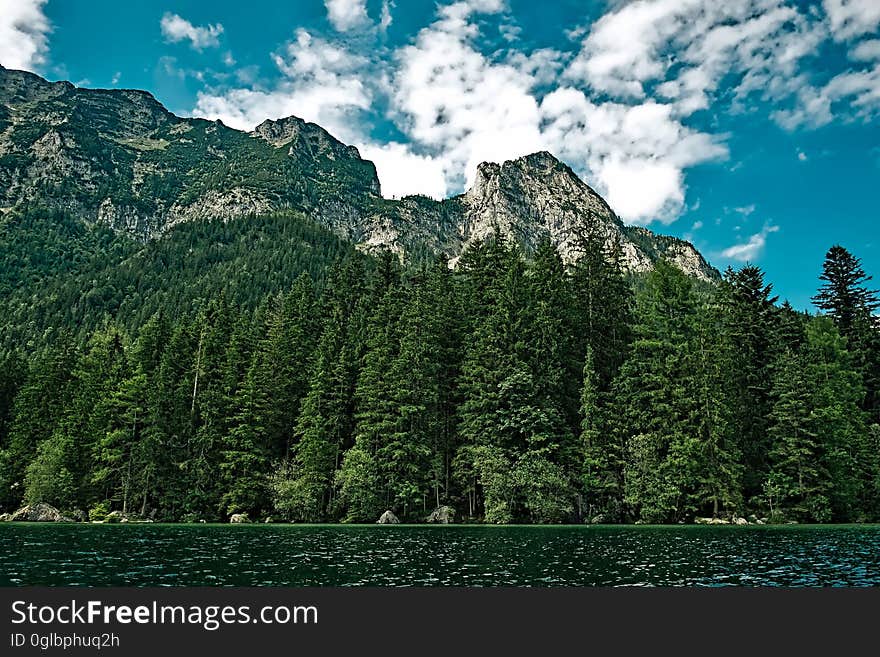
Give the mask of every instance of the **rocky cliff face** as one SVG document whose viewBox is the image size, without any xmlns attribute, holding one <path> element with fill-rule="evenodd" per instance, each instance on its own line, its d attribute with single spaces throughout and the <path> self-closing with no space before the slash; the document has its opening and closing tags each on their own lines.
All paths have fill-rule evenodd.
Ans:
<svg viewBox="0 0 880 657">
<path fill-rule="evenodd" d="M 446 254 L 453 265 L 470 243 L 488 238 L 497 231 L 519 243 L 528 252 L 546 237 L 550 238 L 567 264 L 579 258 L 579 237 L 588 231 L 604 236 L 607 246 L 619 248 L 623 267 L 630 272 L 649 271 L 657 260 L 665 258 L 690 275 L 703 280 L 715 280 L 719 275 L 690 243 L 671 237 L 657 235 L 647 229 L 624 226 L 604 200 L 569 168 L 547 152 L 540 152 L 500 164 L 486 163 L 480 164 L 473 186 L 462 195 L 439 203 L 413 196 L 382 208 L 363 222 L 359 244 L 368 251 L 389 248 L 397 253 L 406 254 L 421 248 Z"/>
<path fill-rule="evenodd" d="M 51 83 L 33 74 L 0 68 L 0 208 L 8 209 L 20 203 L 35 202 L 68 210 L 88 221 L 101 222 L 146 240 L 153 238 L 177 223 L 211 217 L 227 219 L 291 208 L 329 217 L 352 214 L 354 205 L 361 206 L 371 197 L 380 195 L 374 165 L 361 159 L 355 148 L 340 143 L 318 126 L 294 118 L 264 123 L 249 135 L 229 128 L 221 123 L 174 116 L 145 91 L 80 89 L 67 82 Z"/>
<path fill-rule="evenodd" d="M 214 121 L 176 117 L 145 91 L 79 89 L 67 82 L 51 83 L 33 74 L 0 68 L 0 211 L 4 212 L 21 203 L 36 202 L 68 210 L 90 222 L 99 222 L 146 240 L 156 238 L 179 222 L 211 218 L 227 219 L 287 210 L 300 211 L 366 251 L 389 249 L 404 258 L 444 252 L 454 264 L 467 246 L 499 231 L 529 250 L 548 235 L 568 263 L 577 259 L 577 237 L 586 230 L 597 232 L 621 248 L 624 266 L 631 271 L 646 271 L 658 258 L 666 258 L 694 277 L 710 280 L 718 274 L 689 243 L 623 225 L 601 197 L 551 154 L 542 152 L 500 164 L 482 163 L 472 187 L 462 195 L 441 202 L 417 196 L 395 201 L 382 199 L 374 165 L 361 158 L 356 148 L 339 142 L 322 128 L 295 117 L 265 121 L 247 134 Z"/>
</svg>

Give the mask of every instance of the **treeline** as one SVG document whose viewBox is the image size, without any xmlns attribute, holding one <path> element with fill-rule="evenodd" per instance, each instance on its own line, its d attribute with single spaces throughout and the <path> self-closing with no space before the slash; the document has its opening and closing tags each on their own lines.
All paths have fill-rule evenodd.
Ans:
<svg viewBox="0 0 880 657">
<path fill-rule="evenodd" d="M 76 342 L 82 342 L 109 318 L 130 335 L 161 309 L 172 317 L 208 306 L 211 300 L 221 295 L 233 306 L 252 312 L 265 297 L 290 288 L 300 273 L 305 272 L 321 287 L 332 263 L 354 252 L 354 246 L 295 212 L 237 219 L 183 222 L 158 238 L 142 244 L 99 224 L 90 225 L 74 215 L 37 206 L 18 208 L 0 217 L 0 318 L 0 351 L 18 347 L 30 353 L 58 340 L 66 328 Z"/>
<path fill-rule="evenodd" d="M 251 313 L 220 295 L 190 317 L 160 311 L 131 335 L 109 320 L 84 342 L 65 335 L 31 358 L 10 350 L 0 365 L 0 503 L 4 510 L 39 501 L 101 519 L 110 511 L 168 521 L 225 520 L 234 513 L 300 522 L 374 522 L 386 508 L 408 521 L 419 521 L 440 504 L 453 506 L 459 519 L 490 522 L 687 522 L 702 516 L 762 515 L 776 521 L 880 521 L 880 332 L 874 312 L 878 304 L 857 259 L 840 246 L 828 252 L 816 301 L 826 314 L 813 318 L 778 303 L 758 267 L 728 270 L 718 286 L 701 286 L 664 262 L 634 287 L 600 237 L 586 235 L 578 263 L 567 268 L 548 241 L 527 257 L 497 237 L 468 250 L 453 271 L 444 260 L 405 271 L 388 255 L 373 266 L 354 253 L 334 264 L 320 293 L 305 273 L 283 294 L 268 297 Z"/>
</svg>

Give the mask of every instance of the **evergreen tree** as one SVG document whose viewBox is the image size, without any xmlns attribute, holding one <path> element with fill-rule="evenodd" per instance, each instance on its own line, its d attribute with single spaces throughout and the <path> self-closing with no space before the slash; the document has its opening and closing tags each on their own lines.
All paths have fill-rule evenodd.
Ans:
<svg viewBox="0 0 880 657">
<path fill-rule="evenodd" d="M 861 519 L 871 504 L 872 486 L 876 476 L 875 463 L 859 403 L 864 395 L 860 377 L 850 364 L 850 358 L 837 331 L 820 319 L 810 323 L 807 330 L 808 341 L 799 353 L 788 352 L 783 356 L 773 381 L 773 405 L 769 432 L 773 445 L 770 455 L 771 467 L 765 486 L 765 492 L 771 512 L 782 517 L 815 522 Z"/>
<path fill-rule="evenodd" d="M 32 362 L 25 382 L 20 389 L 13 404 L 11 426 L 6 444 L 0 456 L 0 492 L 3 508 L 14 510 L 25 496 L 25 474 L 28 464 L 34 459 L 38 445 L 51 437 L 68 407 L 72 374 L 77 352 L 72 339 L 67 335 L 62 335 L 56 343 Z"/>
<path fill-rule="evenodd" d="M 767 473 L 769 448 L 768 427 L 770 408 L 770 367 L 780 347 L 776 322 L 778 314 L 774 305 L 778 298 L 772 295 L 772 286 L 764 283 L 764 273 L 760 268 L 749 265 L 737 270 L 727 269 L 721 291 L 723 307 L 725 348 L 729 357 L 726 366 L 729 372 L 728 385 L 730 393 L 732 429 L 744 462 L 743 485 L 746 500 L 759 494 Z"/>
<path fill-rule="evenodd" d="M 614 430 L 620 445 L 625 445 L 624 488 L 626 504 L 641 520 L 649 522 L 673 522 L 695 516 L 709 504 L 716 513 L 719 505 L 735 503 L 736 498 L 735 454 L 728 453 L 731 447 L 725 436 L 723 400 L 708 392 L 717 378 L 718 366 L 709 355 L 707 336 L 698 329 L 699 317 L 697 300 L 687 277 L 669 264 L 661 261 L 649 276 L 646 293 L 640 300 L 638 326 L 630 357 L 624 365 L 615 387 Z"/>
<path fill-rule="evenodd" d="M 574 313 L 578 374 L 582 371 L 584 355 L 590 350 L 600 391 L 607 391 L 626 356 L 628 346 L 632 339 L 633 311 L 633 292 L 623 275 L 620 263 L 621 254 L 619 244 L 608 244 L 605 236 L 593 230 L 587 230 L 579 236 L 577 247 L 579 257 L 572 268 L 572 283 L 574 298 Z"/>
<path fill-rule="evenodd" d="M 363 263 L 358 259 L 348 259 L 338 265 L 333 273 L 333 282 L 324 301 L 326 309 L 322 332 L 309 377 L 309 388 L 302 402 L 294 431 L 294 439 L 289 460 L 280 466 L 274 479 L 274 498 L 276 510 L 291 519 L 301 521 L 318 521 L 326 518 L 334 507 L 334 478 L 345 453 L 353 444 L 355 395 L 357 376 L 364 350 L 366 305 L 369 299 Z M 373 299 L 381 297 L 390 281 L 387 268 L 385 277 L 379 276 L 371 294 Z"/>
<path fill-rule="evenodd" d="M 133 512 L 146 513 L 155 452 L 149 450 L 149 441 L 145 439 L 147 425 L 150 419 L 147 412 L 148 382 L 146 375 L 140 373 L 126 379 L 106 398 L 101 401 L 97 414 L 105 423 L 99 440 L 94 444 L 92 456 L 95 466 L 90 483 L 97 488 L 96 500 L 105 500 L 118 505 L 118 510 L 126 515 Z"/>
<path fill-rule="evenodd" d="M 864 272 L 860 260 L 839 244 L 829 249 L 826 255 L 820 280 L 824 281 L 813 301 L 817 307 L 825 311 L 848 341 L 848 348 L 852 353 L 863 376 L 866 396 L 862 407 L 871 413 L 874 422 L 880 421 L 880 322 L 875 314 L 880 306 L 878 292 L 867 287 L 872 278 Z"/>
</svg>

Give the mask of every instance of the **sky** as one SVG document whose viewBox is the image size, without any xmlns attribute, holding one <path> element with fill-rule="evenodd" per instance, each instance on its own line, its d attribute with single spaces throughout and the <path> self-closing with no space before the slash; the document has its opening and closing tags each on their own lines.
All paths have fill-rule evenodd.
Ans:
<svg viewBox="0 0 880 657">
<path fill-rule="evenodd" d="M 839 242 L 863 260 L 864 269 L 880 277 L 877 196 L 880 184 L 880 0 L 633 0 L 582 1 L 484 0 L 303 0 L 295 3 L 272 0 L 146 0 L 121 4 L 114 0 L 0 0 L 0 63 L 85 87 L 146 89 L 176 114 L 215 119 L 247 131 L 265 119 L 294 115 L 319 124 L 375 162 L 385 197 L 419 193 L 442 199 L 464 191 L 481 161 L 503 161 L 544 149 L 555 154 L 602 194 L 624 222 L 688 239 L 719 269 L 751 263 L 763 268 L 776 293 L 799 309 L 810 309 L 826 249 Z"/>
</svg>

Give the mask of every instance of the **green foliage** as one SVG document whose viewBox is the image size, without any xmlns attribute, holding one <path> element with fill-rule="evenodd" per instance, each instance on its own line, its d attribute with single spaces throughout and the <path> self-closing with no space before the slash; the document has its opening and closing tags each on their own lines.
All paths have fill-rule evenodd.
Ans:
<svg viewBox="0 0 880 657">
<path fill-rule="evenodd" d="M 110 503 L 107 499 L 94 504 L 88 511 L 88 516 L 90 521 L 104 521 L 110 512 Z"/>
<path fill-rule="evenodd" d="M 208 222 L 172 231 L 163 243 L 135 247 L 118 268 L 143 267 L 140 280 L 121 302 L 43 315 L 37 298 L 6 291 L 5 308 L 33 302 L 40 320 L 25 325 L 15 318 L 4 331 L 30 336 L 22 348 L 0 351 L 0 507 L 43 501 L 67 509 L 88 509 L 95 520 L 124 515 L 167 520 L 226 520 L 233 512 L 298 522 L 374 522 L 386 508 L 414 523 L 442 504 L 462 510 L 462 519 L 489 523 L 688 522 L 699 516 L 767 515 L 777 520 L 863 521 L 880 519 L 880 429 L 870 403 L 870 366 L 878 329 L 867 322 L 846 336 L 837 317 L 809 317 L 777 304 L 757 267 L 728 271 L 721 286 L 707 290 L 664 261 L 632 287 L 621 274 L 613 246 L 590 234 L 582 237 L 583 258 L 567 268 L 548 241 L 527 258 L 497 234 L 466 253 L 454 271 L 441 259 L 404 270 L 391 254 L 372 259 L 343 248 L 299 219 L 276 217 L 249 226 Z M 73 290 L 95 263 L 74 258 L 66 271 Z M 36 260 L 15 266 L 43 282 L 53 281 L 53 271 Z M 196 247 L 207 239 L 236 246 L 210 257 Z M 75 231 L 65 238 L 86 245 L 95 236 Z"/>
</svg>

